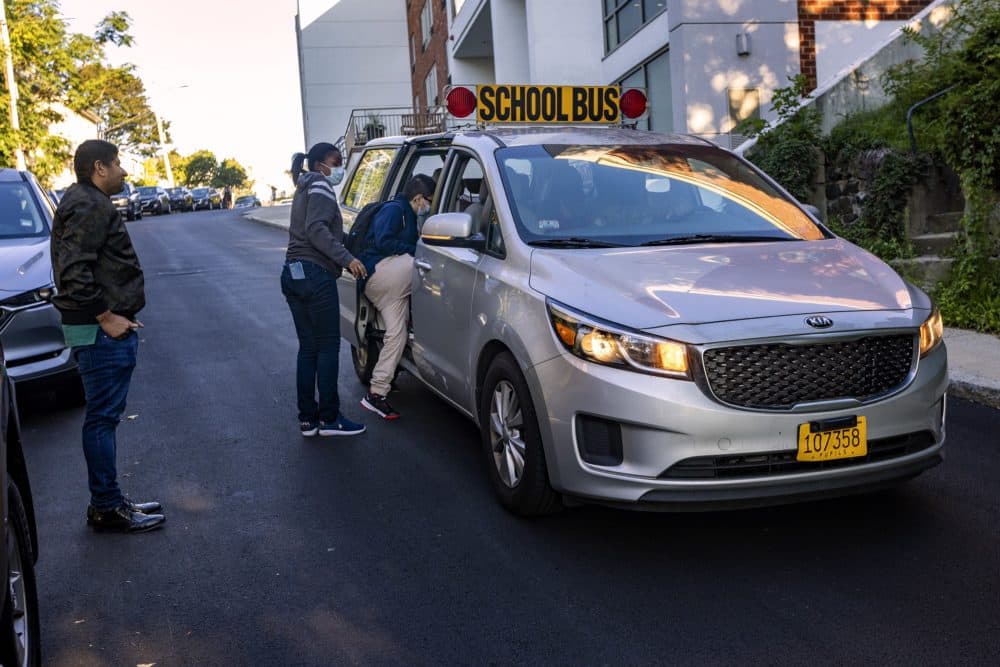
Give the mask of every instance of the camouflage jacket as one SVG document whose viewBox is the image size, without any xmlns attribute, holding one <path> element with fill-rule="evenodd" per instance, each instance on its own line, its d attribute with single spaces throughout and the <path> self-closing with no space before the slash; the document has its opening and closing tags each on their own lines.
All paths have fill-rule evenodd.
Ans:
<svg viewBox="0 0 1000 667">
<path fill-rule="evenodd" d="M 70 186 L 60 201 L 54 217 L 51 241 L 52 266 L 57 292 L 52 302 L 61 313 L 63 324 L 94 324 L 96 316 L 108 310 L 132 319 L 145 305 L 143 272 L 122 218 L 108 196 L 91 184 L 75 184 Z"/>
</svg>

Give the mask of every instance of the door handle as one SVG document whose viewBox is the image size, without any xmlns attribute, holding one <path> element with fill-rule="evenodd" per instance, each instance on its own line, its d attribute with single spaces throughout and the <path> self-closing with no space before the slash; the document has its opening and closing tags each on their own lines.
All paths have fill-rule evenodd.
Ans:
<svg viewBox="0 0 1000 667">
<path fill-rule="evenodd" d="M 418 270 L 422 274 L 427 272 L 432 269 L 432 265 L 428 262 L 424 260 L 415 260 L 415 264 Z"/>
</svg>

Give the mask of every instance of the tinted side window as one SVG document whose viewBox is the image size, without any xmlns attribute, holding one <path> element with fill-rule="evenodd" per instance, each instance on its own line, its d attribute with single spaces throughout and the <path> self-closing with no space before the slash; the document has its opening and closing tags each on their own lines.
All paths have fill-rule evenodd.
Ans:
<svg viewBox="0 0 1000 667">
<path fill-rule="evenodd" d="M 394 158 L 398 149 L 394 147 L 367 150 L 363 155 L 343 196 L 343 205 L 353 209 L 359 209 L 378 198 Z"/>
<path fill-rule="evenodd" d="M 447 153 L 445 149 L 436 149 L 436 150 L 420 153 L 410 159 L 407 166 L 407 170 L 403 175 L 398 184 L 399 191 L 402 191 L 408 181 L 414 176 L 421 174 L 431 177 L 437 185 L 440 181 L 441 174 Z"/>
</svg>

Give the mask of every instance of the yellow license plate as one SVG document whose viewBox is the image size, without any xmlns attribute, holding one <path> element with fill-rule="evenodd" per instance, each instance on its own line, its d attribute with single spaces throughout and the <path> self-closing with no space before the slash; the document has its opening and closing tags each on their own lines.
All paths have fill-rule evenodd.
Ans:
<svg viewBox="0 0 1000 667">
<path fill-rule="evenodd" d="M 867 451 L 866 417 L 858 416 L 856 424 L 838 428 L 826 428 L 822 424 L 808 423 L 799 425 L 797 461 L 822 461 L 865 456 Z"/>
</svg>

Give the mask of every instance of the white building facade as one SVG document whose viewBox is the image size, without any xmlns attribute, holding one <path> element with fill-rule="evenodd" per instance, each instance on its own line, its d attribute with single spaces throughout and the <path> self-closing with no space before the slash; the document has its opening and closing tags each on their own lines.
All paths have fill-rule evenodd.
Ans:
<svg viewBox="0 0 1000 667">
<path fill-rule="evenodd" d="M 319 141 L 335 142 L 344 132 L 352 109 L 409 106 L 411 102 L 410 56 L 407 36 L 405 0 L 298 0 L 296 23 L 304 134 L 307 148 Z"/>
<path fill-rule="evenodd" d="M 838 0 L 823 3 L 795 0 L 454 0 L 449 39 L 449 68 L 453 84 L 498 83 L 549 84 L 615 84 L 646 89 L 651 111 L 642 126 L 652 130 L 696 134 L 730 147 L 743 141 L 736 131 L 742 120 L 766 114 L 774 89 L 790 85 L 790 78 L 804 72 L 812 82 L 830 77 L 902 23 L 901 14 L 913 15 L 926 0 L 869 0 L 860 11 Z"/>
</svg>

